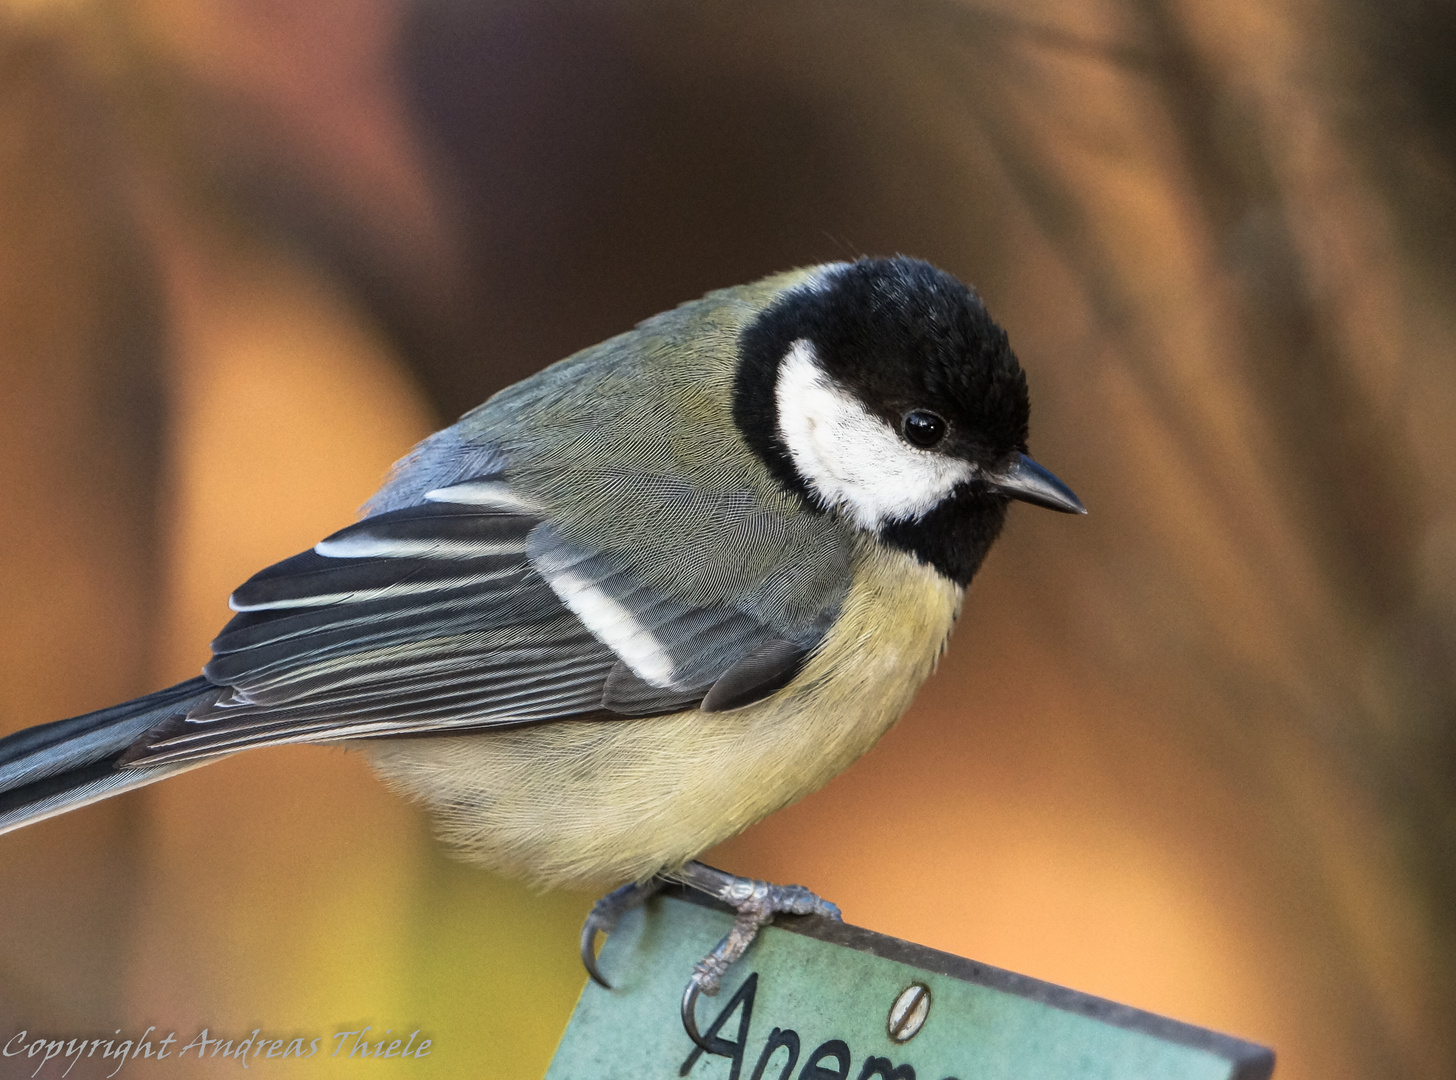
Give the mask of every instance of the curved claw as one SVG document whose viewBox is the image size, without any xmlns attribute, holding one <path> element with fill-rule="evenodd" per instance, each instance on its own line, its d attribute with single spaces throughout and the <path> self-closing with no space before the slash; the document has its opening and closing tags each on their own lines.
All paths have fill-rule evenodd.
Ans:
<svg viewBox="0 0 1456 1080">
<path fill-rule="evenodd" d="M 613 985 L 600 973 L 594 946 L 599 927 L 595 919 L 590 917 L 583 924 L 580 943 L 580 954 L 583 965 L 591 979 L 605 989 L 611 990 Z"/>
<path fill-rule="evenodd" d="M 633 908 L 640 905 L 661 888 L 662 882 L 656 878 L 645 882 L 629 883 L 615 890 L 596 902 L 583 924 L 580 943 L 580 958 L 591 979 L 608 991 L 613 987 L 600 972 L 594 947 L 597 933 L 610 934 L 616 927 L 622 915 Z"/>
<path fill-rule="evenodd" d="M 706 1053 L 713 1054 L 715 1049 L 700 1032 L 697 1026 L 695 1010 L 697 1000 L 701 993 L 701 987 L 696 976 L 687 985 L 681 1003 L 681 1018 L 685 1031 L 695 1044 Z"/>
</svg>

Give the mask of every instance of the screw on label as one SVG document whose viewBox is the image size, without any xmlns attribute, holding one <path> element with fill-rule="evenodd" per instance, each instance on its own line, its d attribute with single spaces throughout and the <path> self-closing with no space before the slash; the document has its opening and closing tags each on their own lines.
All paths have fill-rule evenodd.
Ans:
<svg viewBox="0 0 1456 1080">
<path fill-rule="evenodd" d="M 908 1042 L 921 1030 L 927 1018 L 931 1001 L 930 989 L 924 984 L 915 983 L 903 990 L 897 997 L 891 1007 L 887 1022 L 887 1030 L 890 1038 L 897 1044 Z"/>
</svg>

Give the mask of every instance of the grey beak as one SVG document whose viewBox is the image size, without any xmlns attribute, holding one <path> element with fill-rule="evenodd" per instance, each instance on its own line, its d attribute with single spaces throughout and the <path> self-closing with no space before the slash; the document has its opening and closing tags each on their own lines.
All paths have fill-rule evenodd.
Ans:
<svg viewBox="0 0 1456 1080">
<path fill-rule="evenodd" d="M 991 488 L 1007 497 L 1065 513 L 1086 514 L 1086 508 L 1074 493 L 1053 474 L 1025 454 L 1020 454 L 1015 464 L 1002 476 L 991 481 Z"/>
</svg>

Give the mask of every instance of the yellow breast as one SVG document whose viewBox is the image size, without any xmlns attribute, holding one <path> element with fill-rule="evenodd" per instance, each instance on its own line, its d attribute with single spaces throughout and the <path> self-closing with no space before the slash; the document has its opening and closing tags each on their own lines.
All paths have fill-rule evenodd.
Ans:
<svg viewBox="0 0 1456 1080">
<path fill-rule="evenodd" d="M 368 748 L 373 763 L 392 786 L 432 807 L 445 839 L 471 860 L 544 886 L 603 887 L 675 867 L 769 814 L 818 788 L 864 753 L 899 718 L 941 654 L 964 591 L 911 557 L 866 542 L 856 556 L 854 583 L 837 622 L 796 680 L 773 697 L 735 712 L 713 714 L 691 711 L 653 718 L 545 723 L 457 737 L 383 741 Z"/>
</svg>

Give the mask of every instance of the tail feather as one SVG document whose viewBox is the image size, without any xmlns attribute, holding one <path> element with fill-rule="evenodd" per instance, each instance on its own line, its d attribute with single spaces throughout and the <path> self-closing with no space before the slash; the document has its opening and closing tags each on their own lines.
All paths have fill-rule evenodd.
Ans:
<svg viewBox="0 0 1456 1080">
<path fill-rule="evenodd" d="M 218 694 L 220 689 L 204 678 L 196 678 L 132 701 L 79 716 L 33 727 L 0 739 L 0 833 L 139 787 L 205 762 L 150 768 L 120 768 L 117 761 L 129 746 L 155 725 L 182 715 L 209 696 Z"/>
</svg>

